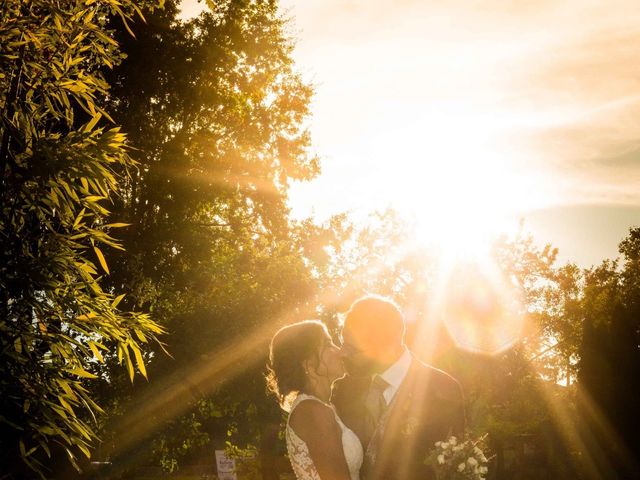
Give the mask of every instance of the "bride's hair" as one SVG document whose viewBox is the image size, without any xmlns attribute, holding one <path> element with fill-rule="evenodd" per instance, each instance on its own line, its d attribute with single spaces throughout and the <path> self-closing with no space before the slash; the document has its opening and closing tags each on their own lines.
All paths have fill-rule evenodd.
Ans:
<svg viewBox="0 0 640 480">
<path fill-rule="evenodd" d="M 271 341 L 266 375 L 267 387 L 277 398 L 281 406 L 285 409 L 291 398 L 292 394 L 297 394 L 304 388 L 306 381 L 306 375 L 303 363 L 307 360 L 315 359 L 319 363 L 319 353 L 323 344 L 330 338 L 327 328 L 322 322 L 315 320 L 307 320 L 282 327 L 277 331 Z"/>
</svg>

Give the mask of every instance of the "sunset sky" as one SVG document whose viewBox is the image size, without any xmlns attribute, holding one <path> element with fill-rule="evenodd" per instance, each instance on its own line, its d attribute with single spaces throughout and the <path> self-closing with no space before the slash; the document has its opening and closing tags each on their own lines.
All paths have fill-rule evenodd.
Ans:
<svg viewBox="0 0 640 480">
<path fill-rule="evenodd" d="M 371 210 L 393 207 L 414 220 L 426 238 L 444 241 L 460 232 L 492 233 L 513 229 L 521 217 L 540 243 L 549 242 L 560 248 L 560 261 L 572 260 L 584 267 L 616 255 L 616 246 L 631 226 L 640 224 L 640 4 L 637 0 L 604 2 L 574 1 L 485 1 L 281 0 L 283 12 L 292 18 L 290 33 L 298 39 L 294 56 L 299 72 L 316 87 L 310 123 L 314 148 L 322 160 L 322 175 L 311 183 L 293 184 L 290 203 L 294 217 L 314 216 L 320 221 L 335 213 L 348 210 L 358 219 Z M 185 16 L 197 13 L 197 2 L 186 0 L 183 5 Z"/>
</svg>

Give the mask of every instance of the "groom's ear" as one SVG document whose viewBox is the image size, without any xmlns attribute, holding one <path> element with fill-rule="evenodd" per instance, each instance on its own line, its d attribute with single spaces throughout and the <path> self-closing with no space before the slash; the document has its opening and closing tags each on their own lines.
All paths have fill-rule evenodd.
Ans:
<svg viewBox="0 0 640 480">
<path fill-rule="evenodd" d="M 302 367 L 305 374 L 305 375 L 309 375 L 312 371 L 311 365 L 309 360 L 307 359 L 302 362 Z"/>
</svg>

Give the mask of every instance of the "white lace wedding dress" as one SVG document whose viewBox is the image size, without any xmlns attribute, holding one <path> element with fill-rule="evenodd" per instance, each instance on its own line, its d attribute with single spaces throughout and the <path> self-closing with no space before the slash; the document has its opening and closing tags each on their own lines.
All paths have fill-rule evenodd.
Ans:
<svg viewBox="0 0 640 480">
<path fill-rule="evenodd" d="M 342 444 L 345 458 L 349 469 L 351 480 L 359 480 L 359 473 L 363 460 L 363 449 L 359 439 L 340 419 L 333 405 L 326 403 L 314 396 L 300 393 L 292 403 L 290 410 L 290 415 L 298 405 L 304 401 L 317 401 L 328 406 L 333 410 L 336 420 L 342 431 Z M 310 456 L 308 448 L 305 442 L 299 437 L 287 421 L 286 432 L 286 439 L 288 454 L 297 480 L 321 480 Z"/>
</svg>

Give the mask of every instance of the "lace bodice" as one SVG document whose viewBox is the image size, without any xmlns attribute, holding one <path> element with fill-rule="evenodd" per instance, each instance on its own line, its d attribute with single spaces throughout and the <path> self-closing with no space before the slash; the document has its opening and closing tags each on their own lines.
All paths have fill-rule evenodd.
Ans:
<svg viewBox="0 0 640 480">
<path fill-rule="evenodd" d="M 351 480 L 359 480 L 359 473 L 363 458 L 363 449 L 360 441 L 353 431 L 348 428 L 342 421 L 337 414 L 333 405 L 327 404 L 313 396 L 300 393 L 290 407 L 290 415 L 300 403 L 307 400 L 317 401 L 329 406 L 333 410 L 336 420 L 342 431 L 342 444 L 345 457 L 349 469 Z M 308 448 L 306 444 L 295 432 L 287 421 L 286 432 L 286 440 L 288 453 L 295 475 L 298 480 L 321 480 L 310 456 Z"/>
</svg>

